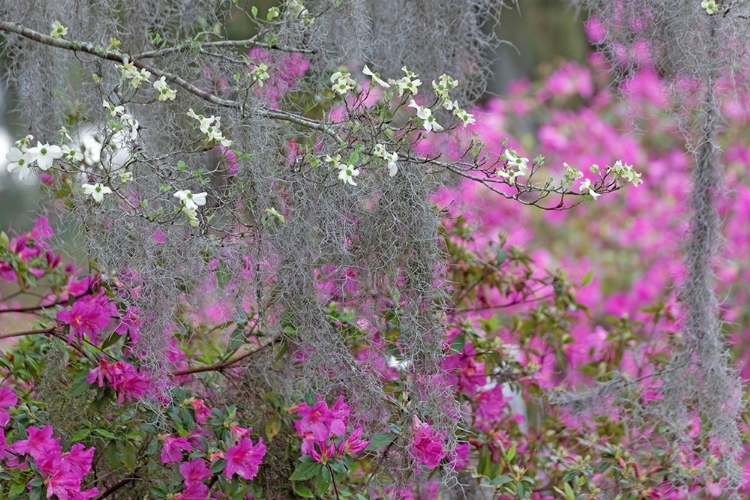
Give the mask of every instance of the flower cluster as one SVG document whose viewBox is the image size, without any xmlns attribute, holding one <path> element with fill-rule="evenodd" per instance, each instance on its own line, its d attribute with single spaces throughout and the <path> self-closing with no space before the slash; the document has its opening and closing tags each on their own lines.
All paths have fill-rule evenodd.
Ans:
<svg viewBox="0 0 750 500">
<path fill-rule="evenodd" d="M 338 179 L 347 184 L 355 186 L 357 185 L 353 178 L 359 176 L 360 172 L 354 165 L 342 162 L 341 156 L 338 154 L 333 157 L 327 155 L 324 159 L 327 163 L 332 164 L 335 168 L 339 169 Z"/>
<path fill-rule="evenodd" d="M 501 155 L 501 159 L 505 162 L 504 168 L 499 168 L 495 175 L 509 179 L 509 183 L 513 186 L 516 182 L 516 177 L 522 176 L 526 176 L 528 172 L 528 165 L 529 159 L 522 156 L 512 149 L 505 149 L 504 153 Z"/>
<path fill-rule="evenodd" d="M 443 443 L 444 436 L 435 431 L 433 427 L 426 422 L 422 422 L 416 415 L 413 418 L 413 425 L 412 429 L 413 435 L 409 449 L 417 464 L 432 469 L 438 466 L 441 460 L 447 456 Z"/>
<path fill-rule="evenodd" d="M 398 171 L 398 164 L 397 166 L 398 157 L 397 153 L 393 152 L 388 152 L 383 144 L 376 144 L 373 150 L 373 155 L 381 159 L 387 163 L 388 170 L 391 177 L 395 176 Z"/>
<path fill-rule="evenodd" d="M 139 87 L 142 82 L 149 81 L 151 74 L 150 72 L 143 68 L 139 69 L 135 67 L 133 63 L 127 62 L 119 67 L 122 72 L 122 75 L 125 80 L 129 80 L 130 86 L 135 89 Z"/>
<path fill-rule="evenodd" d="M 166 78 L 163 76 L 158 80 L 153 83 L 153 86 L 158 93 L 158 101 L 174 100 L 176 96 L 176 92 L 172 89 L 169 86 L 166 82 Z"/>
<path fill-rule="evenodd" d="M 409 107 L 416 109 L 417 113 L 416 112 L 417 117 L 423 121 L 423 126 L 426 131 L 431 132 L 439 132 L 444 130 L 443 128 L 435 119 L 430 108 L 418 104 L 412 99 L 409 104 Z"/>
<path fill-rule="evenodd" d="M 68 339 L 68 343 L 72 343 L 74 338 L 79 342 L 83 342 L 83 336 L 86 335 L 93 343 L 97 343 L 99 339 L 99 334 L 109 325 L 111 318 L 117 314 L 113 303 L 109 302 L 108 297 L 101 291 L 99 294 L 85 297 L 75 301 L 71 308 L 62 310 L 57 313 L 56 319 L 69 327 Z"/>
<path fill-rule="evenodd" d="M 365 449 L 370 442 L 361 438 L 363 430 L 360 426 L 347 436 L 347 428 L 350 409 L 341 396 L 330 408 L 318 395 L 317 400 L 312 406 L 306 402 L 301 403 L 288 410 L 299 418 L 294 421 L 295 431 L 302 439 L 301 452 L 303 456 L 310 456 L 314 461 L 324 463 L 341 456 L 354 454 Z"/>
<path fill-rule="evenodd" d="M 68 452 L 63 452 L 59 437 L 53 439 L 53 429 L 50 425 L 40 428 L 30 425 L 26 430 L 28 437 L 17 441 L 7 448 L 14 456 L 13 460 L 6 460 L 6 465 L 10 468 L 27 468 L 26 459 L 21 460 L 22 456 L 33 461 L 35 468 L 39 470 L 47 489 L 47 498 L 51 498 L 55 494 L 58 499 L 69 499 L 84 500 L 96 497 L 99 493 L 97 488 L 81 491 L 81 485 L 82 481 L 91 469 L 95 448 L 86 449 L 82 444 L 74 444 Z M 5 454 L 0 441 L 0 459 Z"/>
<path fill-rule="evenodd" d="M 406 92 L 413 95 L 418 95 L 418 88 L 423 82 L 417 78 L 419 75 L 411 71 L 405 66 L 401 69 L 406 75 L 398 80 L 390 79 L 389 78 L 388 83 L 397 87 L 400 98 Z"/>
<path fill-rule="evenodd" d="M 42 144 L 38 141 L 36 146 L 30 148 L 29 146 L 34 137 L 29 135 L 15 143 L 16 147 L 12 147 L 5 157 L 8 161 L 7 170 L 12 173 L 17 171 L 18 176 L 20 180 L 26 179 L 29 175 L 31 171 L 30 167 L 36 162 L 38 167 L 43 171 L 45 171 L 52 167 L 54 160 L 59 159 L 63 156 L 63 151 L 58 145 Z"/>
<path fill-rule="evenodd" d="M 197 218 L 197 213 L 198 207 L 206 204 L 207 193 L 203 192 L 199 193 L 193 193 L 189 190 L 179 190 L 172 195 L 180 200 L 182 205 L 182 211 L 188 217 L 189 223 L 192 227 L 196 227 L 200 224 Z"/>
<path fill-rule="evenodd" d="M 143 373 L 139 373 L 133 365 L 124 361 L 118 361 L 111 363 L 104 359 L 100 359 L 99 366 L 89 372 L 86 379 L 90 385 L 97 381 L 100 388 L 104 387 L 106 381 L 107 385 L 115 390 L 118 394 L 117 401 L 122 404 L 125 400 L 130 401 L 145 395 L 148 391 L 150 386 L 150 378 Z"/>
<path fill-rule="evenodd" d="M 195 113 L 191 107 L 187 113 L 188 116 L 199 121 L 199 129 L 206 136 L 206 140 L 210 143 L 218 143 L 225 147 L 230 147 L 233 141 L 226 139 L 220 129 L 221 125 L 221 118 L 212 116 L 208 117 Z"/>
<path fill-rule="evenodd" d="M 355 89 L 356 82 L 351 78 L 351 74 L 349 72 L 345 72 L 337 71 L 331 75 L 330 79 L 333 84 L 331 88 L 335 92 L 340 95 L 344 95 L 351 90 Z"/>
</svg>

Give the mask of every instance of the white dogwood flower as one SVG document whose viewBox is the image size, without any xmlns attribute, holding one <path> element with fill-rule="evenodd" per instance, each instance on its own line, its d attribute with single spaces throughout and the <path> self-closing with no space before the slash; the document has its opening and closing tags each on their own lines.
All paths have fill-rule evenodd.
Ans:
<svg viewBox="0 0 750 500">
<path fill-rule="evenodd" d="M 113 192 L 110 188 L 99 183 L 92 184 L 84 183 L 82 186 L 84 192 L 87 196 L 89 195 L 93 198 L 95 202 L 100 203 L 102 202 L 104 194 L 109 194 Z"/>
<path fill-rule="evenodd" d="M 46 143 L 42 145 L 39 141 L 36 147 L 29 148 L 28 154 L 31 161 L 36 161 L 39 168 L 45 171 L 49 169 L 52 165 L 54 160 L 62 157 L 62 150 L 59 146 Z"/>
<path fill-rule="evenodd" d="M 184 206 L 191 210 L 197 210 L 198 207 L 206 204 L 207 193 L 204 192 L 200 193 L 193 193 L 189 190 L 181 190 L 176 192 L 175 192 L 173 196 L 181 200 Z"/>
<path fill-rule="evenodd" d="M 51 38 L 57 38 L 64 37 L 68 32 L 67 28 L 57 21 L 52 23 L 52 30 L 50 33 Z"/>
<path fill-rule="evenodd" d="M 5 156 L 6 160 L 8 160 L 7 171 L 11 173 L 17 171 L 19 180 L 24 180 L 29 176 L 30 172 L 29 166 L 31 162 L 27 153 L 24 153 L 17 148 L 11 148 L 9 152 Z"/>
<path fill-rule="evenodd" d="M 417 115 L 423 122 L 423 126 L 427 132 L 439 132 L 445 129 L 437 122 L 432 114 L 431 109 L 427 107 L 420 106 L 412 99 L 409 104 L 409 107 L 415 108 L 417 111 Z"/>
<path fill-rule="evenodd" d="M 596 201 L 600 194 L 601 193 L 596 193 L 591 185 L 591 181 L 589 178 L 585 178 L 579 187 L 579 192 L 585 192 L 588 194 Z"/>
<path fill-rule="evenodd" d="M 164 76 L 161 77 L 161 78 L 153 83 L 153 87 L 159 92 L 158 101 L 174 100 L 176 96 L 176 92 L 172 89 L 168 85 Z"/>
<path fill-rule="evenodd" d="M 365 65 L 362 71 L 364 75 L 371 77 L 373 81 L 382 87 L 389 88 L 391 85 L 380 78 L 380 74 L 376 72 L 372 72 L 369 67 Z"/>
</svg>

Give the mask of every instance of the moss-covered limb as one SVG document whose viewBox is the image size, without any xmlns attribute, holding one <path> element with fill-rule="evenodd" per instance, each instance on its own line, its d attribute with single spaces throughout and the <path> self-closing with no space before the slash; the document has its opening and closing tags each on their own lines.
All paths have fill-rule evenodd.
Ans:
<svg viewBox="0 0 750 500">
<path fill-rule="evenodd" d="M 243 105 L 238 101 L 222 98 L 212 93 L 195 86 L 177 74 L 163 70 L 151 64 L 147 64 L 135 57 L 123 52 L 106 48 L 86 42 L 74 41 L 61 38 L 54 38 L 16 23 L 5 21 L 0 21 L 0 31 L 11 32 L 45 45 L 75 52 L 84 52 L 103 59 L 123 64 L 132 63 L 135 67 L 146 70 L 158 77 L 163 77 L 167 80 L 176 84 L 192 94 L 215 105 L 238 109 L 242 109 Z M 331 129 L 330 125 L 285 111 L 262 108 L 252 110 L 266 118 L 288 122 L 325 133 L 340 142 L 344 142 L 342 138 Z M 152 57 L 148 52 L 145 57 Z"/>
</svg>

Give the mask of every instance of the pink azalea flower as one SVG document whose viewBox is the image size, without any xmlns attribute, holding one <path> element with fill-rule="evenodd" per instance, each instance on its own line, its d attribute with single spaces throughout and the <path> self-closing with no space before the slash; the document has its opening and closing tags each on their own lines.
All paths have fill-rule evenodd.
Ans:
<svg viewBox="0 0 750 500">
<path fill-rule="evenodd" d="M 185 485 L 188 487 L 195 483 L 201 483 L 213 475 L 206 463 L 203 459 L 196 459 L 191 461 L 182 463 L 179 467 L 179 470 L 185 481 Z"/>
<path fill-rule="evenodd" d="M 13 407 L 17 404 L 17 397 L 14 391 L 8 387 L 0 388 L 0 427 L 7 425 L 10 419 L 9 414 L 4 408 L 8 408 Z"/>
<path fill-rule="evenodd" d="M 206 500 L 210 492 L 209 488 L 205 484 L 196 482 L 188 486 L 184 491 L 180 493 L 175 496 L 175 500 Z"/>
<path fill-rule="evenodd" d="M 84 334 L 88 335 L 90 340 L 94 343 L 97 343 L 99 334 L 108 326 L 113 312 L 112 307 L 107 298 L 102 291 L 99 295 L 80 299 L 75 302 L 71 309 L 59 311 L 56 316 L 57 320 L 70 326 L 70 330 L 68 338 L 68 343 L 72 343 L 74 337 L 77 337 L 78 341 L 82 342 Z"/>
<path fill-rule="evenodd" d="M 425 465 L 431 469 L 435 468 L 446 455 L 442 442 L 441 436 L 436 433 L 432 426 L 425 422 L 421 422 L 415 414 L 413 422 L 414 426 L 413 428 L 414 434 L 410 448 L 411 452 L 418 465 Z"/>
<path fill-rule="evenodd" d="M 266 452 L 266 448 L 261 437 L 258 442 L 258 444 L 254 446 L 250 438 L 244 438 L 235 446 L 228 449 L 225 456 L 227 464 L 224 473 L 226 477 L 231 479 L 236 472 L 243 479 L 252 480 L 257 474 L 258 468 Z"/>
<path fill-rule="evenodd" d="M 41 429 L 34 426 L 27 427 L 28 438 L 14 443 L 10 448 L 14 453 L 21 454 L 29 454 L 36 460 L 43 460 L 45 456 L 56 451 L 59 447 L 59 438 L 53 438 L 53 428 L 48 425 Z"/>
<path fill-rule="evenodd" d="M 363 430 L 361 426 L 352 432 L 339 446 L 339 454 L 351 454 L 356 453 L 365 449 L 369 443 L 369 440 L 360 440 Z"/>
<path fill-rule="evenodd" d="M 174 438 L 170 436 L 166 436 L 164 442 L 161 452 L 161 459 L 163 463 L 173 463 L 182 461 L 182 450 L 189 452 L 192 452 L 192 447 L 186 437 L 180 437 Z"/>
<path fill-rule="evenodd" d="M 0 460 L 4 459 L 7 454 L 6 450 L 7 448 L 7 440 L 5 435 L 4 430 L 1 426 L 0 428 Z"/>
<path fill-rule="evenodd" d="M 211 413 L 211 409 L 207 407 L 202 399 L 195 399 L 191 401 L 191 406 L 193 407 L 195 415 L 195 419 L 198 424 L 204 424 L 207 420 Z"/>
</svg>

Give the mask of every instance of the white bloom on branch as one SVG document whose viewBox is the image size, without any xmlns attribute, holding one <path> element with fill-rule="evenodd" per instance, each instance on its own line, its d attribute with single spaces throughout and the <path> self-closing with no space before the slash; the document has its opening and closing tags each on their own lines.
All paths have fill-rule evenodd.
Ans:
<svg viewBox="0 0 750 500">
<path fill-rule="evenodd" d="M 122 115 L 124 112 L 124 107 L 120 105 L 118 106 L 108 102 L 109 101 L 104 100 L 103 103 L 103 107 L 109 110 L 110 114 L 110 117 L 114 117 L 118 115 Z"/>
<path fill-rule="evenodd" d="M 128 62 L 120 67 L 124 78 L 130 81 L 130 87 L 136 88 L 144 81 L 149 81 L 151 74 L 150 72 L 144 69 L 137 69 L 132 63 Z"/>
<path fill-rule="evenodd" d="M 592 197 L 596 201 L 600 194 L 601 193 L 596 193 L 591 185 L 591 181 L 589 178 L 585 178 L 579 187 L 579 192 L 584 192 Z"/>
<path fill-rule="evenodd" d="M 356 83 L 351 77 L 351 74 L 348 72 L 335 72 L 330 78 L 331 82 L 333 83 L 332 90 L 338 94 L 343 95 L 354 88 Z"/>
<path fill-rule="evenodd" d="M 404 92 L 410 93 L 413 95 L 417 95 L 418 91 L 418 87 L 422 84 L 422 81 L 416 78 L 417 74 L 409 70 L 405 65 L 402 69 L 406 75 L 398 80 L 389 79 L 389 83 L 394 85 L 398 88 L 399 96 L 403 96 Z"/>
<path fill-rule="evenodd" d="M 174 100 L 176 96 L 176 92 L 170 88 L 166 81 L 166 77 L 162 76 L 161 78 L 153 83 L 153 87 L 159 92 L 158 101 Z"/>
<path fill-rule="evenodd" d="M 463 126 L 466 127 L 467 125 L 477 123 L 473 115 L 469 113 L 462 109 L 456 107 L 453 110 L 453 114 L 459 119 L 463 122 Z"/>
<path fill-rule="evenodd" d="M 132 115 L 128 114 L 123 114 L 120 118 L 122 125 L 130 129 L 130 136 L 131 140 L 135 140 L 137 138 L 139 127 L 139 123 Z"/>
<path fill-rule="evenodd" d="M 338 179 L 345 183 L 355 186 L 357 185 L 353 178 L 359 175 L 360 171 L 352 165 L 342 163 L 337 165 L 339 169 Z"/>
<path fill-rule="evenodd" d="M 67 28 L 57 21 L 52 23 L 52 30 L 50 33 L 51 38 L 57 38 L 64 37 L 68 32 Z"/>
<path fill-rule="evenodd" d="M 369 67 L 365 65 L 362 71 L 364 75 L 371 77 L 373 81 L 382 87 L 389 88 L 391 85 L 380 78 L 380 74 L 376 72 L 372 72 Z"/>
<path fill-rule="evenodd" d="M 427 132 L 439 132 L 445 129 L 435 120 L 435 119 L 430 108 L 418 105 L 412 98 L 408 106 L 417 109 L 417 115 L 423 122 L 423 126 Z"/>
<path fill-rule="evenodd" d="M 45 171 L 49 169 L 53 164 L 54 160 L 62 157 L 62 149 L 58 146 L 54 145 L 44 144 L 37 142 L 37 146 L 29 149 L 28 154 L 31 161 L 36 161 L 39 168 Z"/>
<path fill-rule="evenodd" d="M 376 144 L 373 150 L 373 155 L 386 161 L 389 172 L 389 176 L 394 177 L 398 171 L 398 157 L 397 153 L 393 152 L 388 152 L 382 144 Z"/>
<path fill-rule="evenodd" d="M 207 197 L 207 193 L 204 192 L 200 193 L 193 193 L 189 190 L 182 190 L 175 192 L 173 196 L 181 200 L 182 204 L 187 208 L 191 210 L 197 210 L 199 206 L 205 205 Z"/>
<path fill-rule="evenodd" d="M 258 86 L 262 88 L 264 86 L 264 82 L 270 79 L 270 75 L 268 71 L 268 65 L 264 63 L 260 63 L 251 70 L 250 74 L 252 81 L 258 84 Z"/>
<path fill-rule="evenodd" d="M 6 160 L 8 160 L 7 171 L 10 173 L 17 171 L 19 180 L 24 180 L 30 175 L 30 167 L 31 161 L 27 153 L 24 153 L 17 148 L 11 148 L 9 152 L 5 156 Z"/>
<path fill-rule="evenodd" d="M 109 187 L 105 186 L 100 183 L 90 184 L 86 183 L 82 185 L 85 195 L 89 195 L 93 198 L 95 202 L 100 203 L 102 202 L 104 194 L 109 194 L 113 192 Z"/>
<path fill-rule="evenodd" d="M 67 145 L 63 145 L 61 148 L 65 160 L 72 163 L 82 162 L 85 156 L 79 151 L 71 148 Z"/>
</svg>

